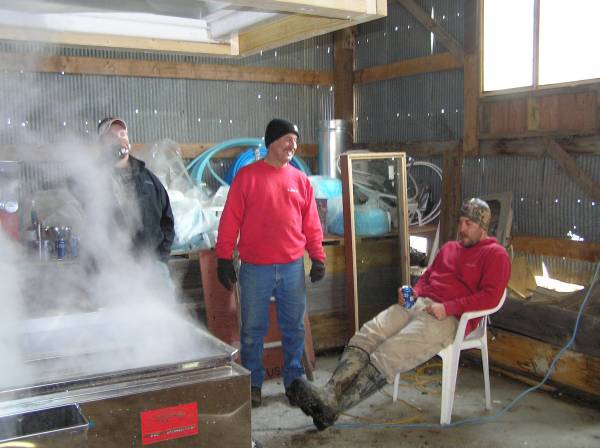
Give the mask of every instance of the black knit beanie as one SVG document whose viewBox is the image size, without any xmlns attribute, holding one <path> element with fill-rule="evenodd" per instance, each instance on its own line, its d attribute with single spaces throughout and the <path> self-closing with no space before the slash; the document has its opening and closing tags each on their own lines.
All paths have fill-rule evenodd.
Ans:
<svg viewBox="0 0 600 448">
<path fill-rule="evenodd" d="M 265 135 L 265 146 L 268 148 L 271 143 L 283 136 L 289 133 L 294 133 L 299 139 L 299 134 L 298 127 L 294 124 L 284 119 L 275 118 L 271 120 L 268 124 L 266 128 Z"/>
</svg>

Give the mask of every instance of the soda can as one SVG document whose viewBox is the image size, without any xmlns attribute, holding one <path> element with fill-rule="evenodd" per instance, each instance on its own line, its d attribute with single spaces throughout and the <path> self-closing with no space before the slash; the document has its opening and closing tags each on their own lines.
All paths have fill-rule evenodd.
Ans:
<svg viewBox="0 0 600 448">
<path fill-rule="evenodd" d="M 406 309 L 410 309 L 415 303 L 415 299 L 413 295 L 413 291 L 411 287 L 409 286 L 404 286 L 401 288 L 404 300 L 404 306 Z"/>
<path fill-rule="evenodd" d="M 66 244 L 64 238 L 60 237 L 60 238 L 56 240 L 56 245 L 57 259 L 62 261 L 65 257 Z"/>
<path fill-rule="evenodd" d="M 79 237 L 77 236 L 72 236 L 70 239 L 70 254 L 72 258 L 76 258 L 78 257 L 79 245 Z"/>
</svg>

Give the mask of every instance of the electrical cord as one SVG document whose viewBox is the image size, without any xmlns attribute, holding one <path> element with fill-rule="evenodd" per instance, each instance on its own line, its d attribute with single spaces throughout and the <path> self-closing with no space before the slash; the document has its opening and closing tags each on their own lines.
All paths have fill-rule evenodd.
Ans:
<svg viewBox="0 0 600 448">
<path fill-rule="evenodd" d="M 396 422 L 342 423 L 337 423 L 334 427 L 338 429 L 442 429 L 451 428 L 466 425 L 492 422 L 505 415 L 529 394 L 539 389 L 548 381 L 554 370 L 558 361 L 574 342 L 578 333 L 584 310 L 591 296 L 594 286 L 597 282 L 600 269 L 600 262 L 597 263 L 587 292 L 584 299 L 581 304 L 576 318 L 572 336 L 569 340 L 559 351 L 553 359 L 543 379 L 537 384 L 525 390 L 515 397 L 509 404 L 495 414 L 488 416 L 467 418 L 444 425 L 437 423 L 400 423 Z M 304 425 L 300 427 L 290 428 L 277 428 L 278 430 L 291 431 L 299 431 L 313 428 L 313 425 Z M 269 429 L 260 429 L 260 431 L 269 431 Z M 360 418 L 366 421 L 366 418 L 362 417 Z"/>
</svg>

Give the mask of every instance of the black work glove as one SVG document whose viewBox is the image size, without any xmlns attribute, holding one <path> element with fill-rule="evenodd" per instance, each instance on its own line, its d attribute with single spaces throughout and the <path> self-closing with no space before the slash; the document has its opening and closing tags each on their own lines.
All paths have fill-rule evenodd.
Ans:
<svg viewBox="0 0 600 448">
<path fill-rule="evenodd" d="M 236 274 L 232 260 L 219 258 L 217 262 L 217 274 L 219 282 L 228 290 L 232 290 L 233 285 L 237 282 L 237 278 Z"/>
<path fill-rule="evenodd" d="M 311 282 L 314 283 L 319 281 L 324 277 L 325 273 L 325 267 L 324 263 L 318 260 L 312 260 L 312 264 L 311 269 L 309 275 L 311 279 Z"/>
</svg>

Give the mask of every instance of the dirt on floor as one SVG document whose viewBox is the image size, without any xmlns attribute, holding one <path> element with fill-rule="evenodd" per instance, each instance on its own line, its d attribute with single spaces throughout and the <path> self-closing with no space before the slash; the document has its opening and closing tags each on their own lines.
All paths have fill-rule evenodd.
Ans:
<svg viewBox="0 0 600 448">
<path fill-rule="evenodd" d="M 267 448 L 298 447 L 363 447 L 382 448 L 404 446 L 427 448 L 467 446 L 492 448 L 497 447 L 567 447 L 600 448 L 600 411 L 541 391 L 532 392 L 508 412 L 500 412 L 528 386 L 497 375 L 491 377 L 493 408 L 491 412 L 484 409 L 483 377 L 480 366 L 461 367 L 458 377 L 452 421 L 455 426 L 439 427 L 441 377 L 438 363 L 432 367 L 404 376 L 399 401 L 392 402 L 392 386 L 388 385 L 341 417 L 335 426 L 321 432 L 316 430 L 310 418 L 289 405 L 280 380 L 267 381 L 263 387 L 263 406 L 252 410 L 253 437 Z M 337 354 L 318 358 L 314 384 L 321 385 L 326 382 L 337 361 Z M 483 416 L 490 420 L 465 423 L 468 418 L 474 420 Z"/>
</svg>

